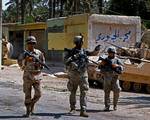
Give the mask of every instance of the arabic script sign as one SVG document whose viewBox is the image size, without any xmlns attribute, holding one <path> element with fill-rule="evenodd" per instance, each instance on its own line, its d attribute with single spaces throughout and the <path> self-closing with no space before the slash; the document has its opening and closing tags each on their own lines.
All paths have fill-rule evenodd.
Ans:
<svg viewBox="0 0 150 120">
<path fill-rule="evenodd" d="M 125 33 L 121 36 L 119 32 L 119 30 L 115 30 L 115 32 L 109 35 L 106 34 L 106 35 L 102 33 L 99 33 L 97 37 L 96 35 L 96 39 L 95 39 L 97 43 L 100 39 L 101 40 L 104 41 L 102 40 L 115 42 L 118 40 L 122 40 L 122 42 L 126 42 L 130 40 L 131 34 L 132 34 L 130 30 Z"/>
<path fill-rule="evenodd" d="M 136 26 L 132 25 L 113 24 L 96 23 L 92 23 L 90 26 L 89 39 L 89 47 L 91 50 L 98 44 L 100 44 L 105 47 L 109 45 L 108 44 L 104 42 L 107 41 L 114 44 L 119 46 L 122 47 L 128 47 L 134 44 L 135 44 L 136 38 Z"/>
</svg>

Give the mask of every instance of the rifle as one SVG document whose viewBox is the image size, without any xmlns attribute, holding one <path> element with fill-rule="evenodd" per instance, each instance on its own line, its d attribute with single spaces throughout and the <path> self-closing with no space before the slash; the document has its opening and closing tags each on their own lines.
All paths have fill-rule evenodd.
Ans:
<svg viewBox="0 0 150 120">
<path fill-rule="evenodd" d="M 86 65 L 87 61 L 88 63 L 88 58 L 87 57 L 84 53 L 84 52 L 83 50 L 83 55 L 80 50 L 76 50 L 76 48 L 74 52 L 72 52 L 72 49 L 64 48 L 64 51 L 68 52 L 69 55 L 67 56 L 65 56 L 66 61 L 65 61 L 67 66 L 68 65 L 69 65 L 71 62 L 75 69 L 77 69 L 79 71 L 83 69 Z"/>
<path fill-rule="evenodd" d="M 112 70 L 119 74 L 121 74 L 123 70 L 121 66 L 117 66 L 114 64 L 112 64 L 112 61 L 107 58 L 99 57 L 99 60 L 101 60 L 105 62 L 105 65 L 107 65 L 111 66 Z"/>
<path fill-rule="evenodd" d="M 69 56 L 69 60 L 78 59 L 87 58 L 85 55 L 80 53 L 80 50 L 76 50 L 77 53 L 75 54 L 70 53 L 72 52 L 72 50 L 67 48 L 63 48 L 65 49 L 63 50 L 68 52 L 70 57 Z"/>
<path fill-rule="evenodd" d="M 49 65 L 47 65 L 40 60 L 30 53 L 28 51 L 24 50 L 24 54 L 30 57 L 33 57 L 39 64 L 43 66 L 48 70 L 49 70 L 51 69 L 47 66 Z"/>
<path fill-rule="evenodd" d="M 112 63 L 109 59 L 101 57 L 99 57 L 99 60 L 101 60 L 105 62 L 105 64 L 110 65 L 113 71 L 114 71 L 119 74 L 123 73 L 122 72 L 122 67 L 120 66 L 115 66 L 115 64 L 112 64 Z M 99 64 L 96 62 L 92 60 L 88 59 L 90 61 L 97 65 L 99 67 Z M 99 68 L 99 69 L 100 69 L 101 68 Z"/>
</svg>

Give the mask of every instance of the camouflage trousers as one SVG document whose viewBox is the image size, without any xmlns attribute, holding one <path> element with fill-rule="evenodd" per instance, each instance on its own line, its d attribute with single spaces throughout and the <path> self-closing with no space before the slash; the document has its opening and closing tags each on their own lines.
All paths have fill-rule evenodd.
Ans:
<svg viewBox="0 0 150 120">
<path fill-rule="evenodd" d="M 104 89 L 104 97 L 105 107 L 110 107 L 110 95 L 111 89 L 113 92 L 113 105 L 116 106 L 117 106 L 118 101 L 119 97 L 119 92 L 120 94 L 121 89 L 118 78 L 118 75 L 111 73 L 106 73 L 103 75 L 104 79 L 104 87 L 103 85 Z"/>
<path fill-rule="evenodd" d="M 32 104 L 30 103 L 35 103 L 40 99 L 41 95 L 41 89 L 40 85 L 41 75 L 40 73 L 36 75 L 28 72 L 24 72 L 23 79 L 23 91 L 25 94 L 25 99 L 24 103 L 26 106 Z M 31 95 L 32 91 L 32 88 L 34 88 L 34 95 L 32 99 L 32 93 Z"/>
<path fill-rule="evenodd" d="M 86 111 L 87 103 L 87 99 L 86 95 L 89 88 L 88 77 L 87 71 L 86 71 L 82 73 L 76 72 L 77 71 L 72 71 L 68 73 L 69 77 L 69 80 L 67 86 L 69 91 L 71 92 L 69 100 L 70 100 L 70 107 L 71 109 L 75 109 L 76 101 L 76 92 L 78 88 L 79 85 L 80 89 L 80 103 L 81 111 Z"/>
</svg>

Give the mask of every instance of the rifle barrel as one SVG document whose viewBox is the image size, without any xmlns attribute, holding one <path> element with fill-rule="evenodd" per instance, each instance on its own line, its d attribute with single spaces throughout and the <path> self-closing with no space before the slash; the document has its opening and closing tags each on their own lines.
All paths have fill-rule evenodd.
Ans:
<svg viewBox="0 0 150 120">
<path fill-rule="evenodd" d="M 138 60 L 142 62 L 145 62 L 150 63 L 150 60 L 142 59 L 131 57 L 129 57 L 117 56 L 121 59 L 129 59 L 134 60 Z"/>
<path fill-rule="evenodd" d="M 92 60 L 88 59 L 90 61 L 97 65 L 100 65 L 98 63 Z"/>
<path fill-rule="evenodd" d="M 126 49 L 124 49 L 121 47 L 112 43 L 105 41 L 103 41 L 103 42 L 111 45 L 115 47 L 126 51 Z"/>
</svg>

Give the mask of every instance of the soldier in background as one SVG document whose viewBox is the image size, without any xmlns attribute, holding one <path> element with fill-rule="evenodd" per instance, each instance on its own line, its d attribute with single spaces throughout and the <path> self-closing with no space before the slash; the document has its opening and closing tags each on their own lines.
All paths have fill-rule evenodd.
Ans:
<svg viewBox="0 0 150 120">
<path fill-rule="evenodd" d="M 13 45 L 8 41 L 6 36 L 3 34 L 2 35 L 2 56 L 3 60 L 6 59 L 11 58 L 11 57 L 13 53 Z"/>
<path fill-rule="evenodd" d="M 40 85 L 41 77 L 41 72 L 42 68 L 41 64 L 32 57 L 27 55 L 25 51 L 24 53 L 23 53 L 19 56 L 18 61 L 19 66 L 24 70 L 23 79 L 23 90 L 25 94 L 25 102 L 24 102 L 26 109 L 26 114 L 23 116 L 28 117 L 29 117 L 30 113 L 32 114 L 33 112 L 35 103 L 40 99 L 41 95 L 41 89 Z M 35 57 L 40 60 L 44 63 L 45 63 L 45 59 L 42 52 L 39 50 L 34 48 L 37 42 L 35 37 L 33 36 L 29 36 L 26 41 L 27 45 L 27 50 L 25 50 Z M 32 89 L 33 86 L 35 93 L 33 97 L 33 99 L 31 93 Z"/>
<path fill-rule="evenodd" d="M 119 94 L 121 90 L 121 88 L 119 84 L 119 80 L 118 79 L 119 75 L 123 69 L 123 65 L 119 59 L 115 56 L 116 52 L 116 51 L 115 47 L 109 47 L 107 51 L 108 52 L 108 56 L 103 60 L 100 62 L 99 67 L 101 70 L 102 76 L 103 74 L 104 84 L 104 97 L 105 107 L 104 111 L 109 111 L 110 107 L 110 93 L 112 89 L 113 91 L 113 95 L 114 93 L 113 100 L 113 109 L 116 110 L 117 110 L 117 103 L 119 98 Z"/>
<path fill-rule="evenodd" d="M 75 35 L 74 40 L 75 47 L 71 49 L 67 50 L 66 54 L 64 58 L 64 59 L 68 73 L 69 79 L 67 86 L 69 91 L 71 92 L 70 97 L 70 114 L 75 113 L 76 97 L 76 92 L 79 85 L 80 89 L 80 105 L 81 109 L 80 112 L 80 116 L 87 117 L 88 117 L 88 114 L 86 112 L 87 104 L 86 99 L 87 101 L 86 95 L 89 88 L 88 77 L 87 69 L 88 61 L 87 55 L 96 55 L 98 54 L 100 49 L 100 45 L 96 46 L 94 51 L 90 52 L 82 48 L 83 42 L 84 41 L 83 36 L 76 36 Z"/>
</svg>

